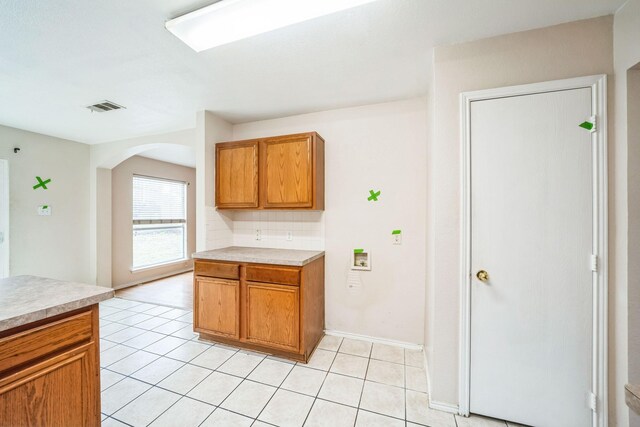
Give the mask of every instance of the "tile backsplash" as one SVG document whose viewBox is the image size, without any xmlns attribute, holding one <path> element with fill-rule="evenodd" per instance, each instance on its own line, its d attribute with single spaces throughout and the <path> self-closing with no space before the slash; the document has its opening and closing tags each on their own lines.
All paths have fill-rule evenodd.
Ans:
<svg viewBox="0 0 640 427">
<path fill-rule="evenodd" d="M 324 211 L 277 211 L 236 211 L 230 216 L 232 219 L 233 245 L 238 246 L 317 250 L 324 250 Z M 260 230 L 260 240 L 256 239 L 257 230 Z M 287 235 L 291 233 L 291 240 L 287 240 Z"/>
</svg>

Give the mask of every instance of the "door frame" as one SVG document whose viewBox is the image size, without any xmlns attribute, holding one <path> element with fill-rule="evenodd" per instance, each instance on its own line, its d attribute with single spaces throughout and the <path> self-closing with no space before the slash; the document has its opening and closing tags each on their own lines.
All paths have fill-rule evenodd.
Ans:
<svg viewBox="0 0 640 427">
<path fill-rule="evenodd" d="M 596 129 L 591 135 L 592 142 L 593 198 L 592 251 L 597 257 L 597 268 L 592 275 L 593 301 L 592 392 L 596 397 L 596 408 L 592 418 L 594 427 L 607 427 L 608 402 L 607 345 L 608 254 L 607 143 L 607 78 L 605 74 L 568 79 L 461 93 L 460 98 L 461 166 L 461 186 L 460 297 L 459 362 L 459 401 L 458 414 L 468 417 L 470 408 L 471 322 L 471 151 L 470 121 L 471 103 L 475 101 L 583 88 L 592 88 L 592 111 L 596 118 Z"/>
<path fill-rule="evenodd" d="M 9 170 L 9 162 L 5 159 L 0 159 L 0 162 L 3 166 L 0 179 L 0 184 L 2 187 L 0 190 L 0 197 L 3 197 L 0 201 L 0 208 L 5 219 L 5 230 L 0 229 L 0 232 L 4 232 L 4 241 L 1 249 L 2 253 L 2 259 L 4 270 L 6 277 L 10 277 L 10 206 L 9 208 L 10 201 Z"/>
</svg>

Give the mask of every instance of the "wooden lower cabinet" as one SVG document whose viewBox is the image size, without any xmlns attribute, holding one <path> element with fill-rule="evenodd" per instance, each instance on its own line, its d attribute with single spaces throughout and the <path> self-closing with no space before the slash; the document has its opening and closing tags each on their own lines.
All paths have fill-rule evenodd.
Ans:
<svg viewBox="0 0 640 427">
<path fill-rule="evenodd" d="M 194 330 L 205 338 L 306 362 L 324 334 L 324 256 L 302 267 L 279 266 L 244 263 L 223 263 L 196 259 L 194 270 Z M 238 280 L 224 279 L 211 276 L 218 274 L 229 276 L 229 271 L 238 273 Z"/>
<path fill-rule="evenodd" d="M 54 426 L 75 427 L 100 425 L 100 407 L 98 309 L 97 305 L 83 312 L 64 315 L 5 332 L 0 337 L 0 427 L 40 426 Z"/>
<path fill-rule="evenodd" d="M 299 338 L 300 334 L 299 311 L 300 304 L 299 297 L 299 288 L 295 286 L 248 282 L 246 286 L 246 319 L 247 323 L 246 334 L 247 341 L 298 352 L 300 342 Z"/>
<path fill-rule="evenodd" d="M 195 327 L 200 330 L 233 338 L 239 338 L 239 281 L 215 278 L 197 277 L 195 281 L 195 302 L 194 306 L 195 320 Z"/>
</svg>

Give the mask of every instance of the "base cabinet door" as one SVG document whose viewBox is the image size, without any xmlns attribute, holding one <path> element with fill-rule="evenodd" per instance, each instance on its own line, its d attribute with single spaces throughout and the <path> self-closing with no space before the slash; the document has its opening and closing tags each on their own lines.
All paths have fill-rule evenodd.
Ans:
<svg viewBox="0 0 640 427">
<path fill-rule="evenodd" d="M 26 368 L 0 380 L 0 426 L 20 427 L 25 426 L 54 426 L 67 427 L 100 426 L 99 409 L 96 405 L 99 392 L 96 361 L 95 345 L 94 343 L 72 350 L 40 363 Z"/>
<path fill-rule="evenodd" d="M 196 277 L 195 296 L 196 307 L 194 309 L 196 314 L 195 319 L 195 330 L 204 332 L 239 339 L 239 281 L 213 278 Z"/>
<path fill-rule="evenodd" d="M 300 295 L 298 286 L 279 285 L 253 282 L 247 282 L 246 293 L 246 340 L 254 343 L 281 349 L 298 351 L 300 347 L 300 322 L 299 299 Z"/>
</svg>

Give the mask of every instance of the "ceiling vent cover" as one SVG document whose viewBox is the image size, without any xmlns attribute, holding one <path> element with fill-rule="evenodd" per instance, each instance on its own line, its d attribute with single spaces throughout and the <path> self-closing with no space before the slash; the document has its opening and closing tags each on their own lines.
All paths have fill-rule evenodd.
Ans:
<svg viewBox="0 0 640 427">
<path fill-rule="evenodd" d="M 107 112 L 109 111 L 122 109 L 126 108 L 126 107 L 119 105 L 111 101 L 106 100 L 99 103 L 85 107 L 87 108 L 93 112 Z"/>
</svg>

